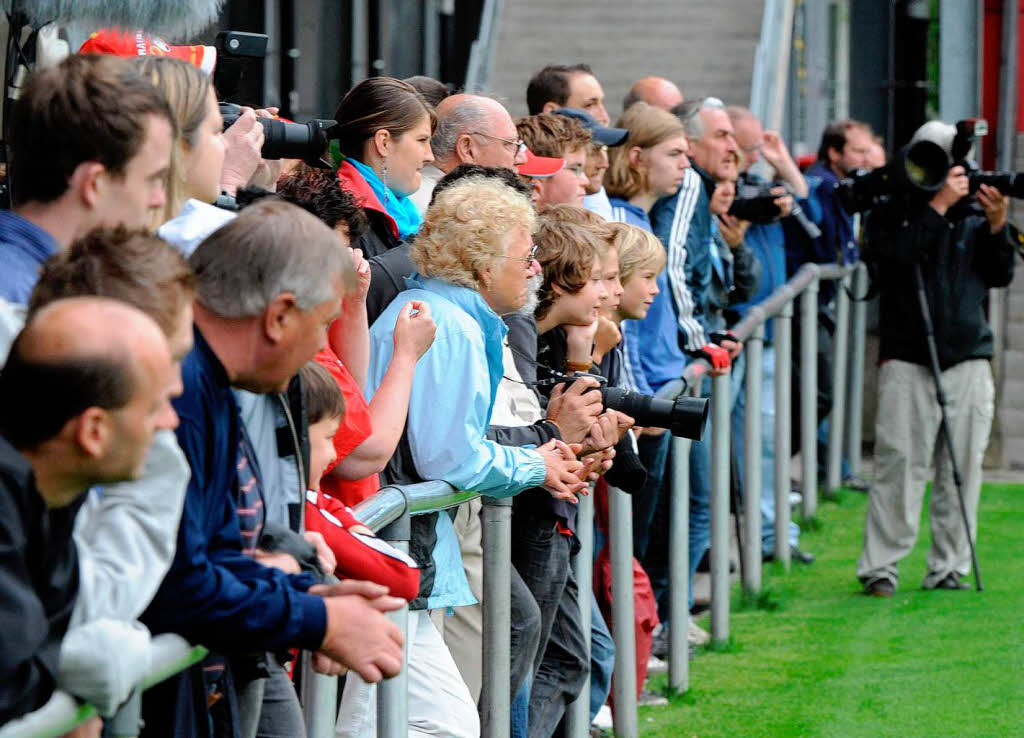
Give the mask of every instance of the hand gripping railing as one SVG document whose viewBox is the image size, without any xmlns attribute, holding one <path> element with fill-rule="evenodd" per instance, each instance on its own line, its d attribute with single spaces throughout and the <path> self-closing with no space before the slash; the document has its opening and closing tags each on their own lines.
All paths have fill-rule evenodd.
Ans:
<svg viewBox="0 0 1024 738">
<path fill-rule="evenodd" d="M 761 528 L 761 464 L 762 432 L 775 432 L 775 559 L 789 567 L 791 384 L 793 302 L 800 297 L 801 384 L 800 403 L 803 515 L 812 518 L 817 507 L 817 359 L 818 283 L 823 280 L 840 280 L 836 298 L 833 375 L 834 401 L 829 430 L 827 490 L 833 492 L 839 487 L 844 428 L 850 435 L 845 444 L 855 472 L 859 467 L 860 419 L 863 386 L 865 303 L 856 302 L 853 311 L 853 337 L 850 341 L 849 299 L 846 289 L 852 281 L 854 294 L 862 294 L 866 275 L 862 266 L 806 264 L 792 278 L 749 312 L 732 330 L 738 340 L 745 342 L 746 357 L 744 439 L 744 560 L 744 588 L 750 593 L 760 592 Z M 728 376 L 712 377 L 711 408 L 711 538 L 710 555 L 712 586 L 711 631 L 713 641 L 721 643 L 729 640 L 729 586 L 730 384 Z M 689 687 L 687 631 L 689 468 L 690 440 L 672 439 L 669 569 L 671 603 L 669 629 L 669 685 L 679 692 Z M 775 429 L 762 429 L 761 401 L 764 324 L 774 318 L 775 363 Z M 709 365 L 702 360 L 687 366 L 682 381 L 670 383 L 657 394 L 670 399 L 686 391 L 697 392 Z M 615 710 L 635 711 L 635 702 L 623 694 L 624 703 Z M 612 571 L 616 573 L 616 552 L 613 547 Z"/>
<path fill-rule="evenodd" d="M 150 647 L 151 653 L 151 668 L 110 723 L 115 726 L 111 734 L 117 738 L 136 736 L 140 730 L 141 692 L 202 660 L 208 652 L 203 646 L 192 646 L 176 634 L 162 634 L 152 638 Z M 86 722 L 98 713 L 92 705 L 79 702 L 65 692 L 57 690 L 44 706 L 36 711 L 6 724 L 0 730 L 0 738 L 55 738 Z"/>
<path fill-rule="evenodd" d="M 510 656 L 511 606 L 510 602 L 511 532 L 511 499 L 484 498 L 482 515 L 483 555 L 483 662 L 481 699 L 485 702 L 483 735 L 493 738 L 506 738 L 509 733 L 510 698 Z M 387 485 L 354 508 L 354 515 L 383 539 L 404 551 L 408 552 L 410 516 L 441 511 L 479 497 L 479 493 L 457 490 L 441 480 L 408 485 Z M 302 698 L 309 738 L 331 738 L 335 731 L 337 678 L 315 675 L 308 666 L 304 669 Z M 398 676 L 382 681 L 377 690 L 378 737 L 397 738 L 408 735 L 407 667 L 408 649 Z M 406 637 L 408 628 L 408 607 L 388 614 Z"/>
<path fill-rule="evenodd" d="M 835 401 L 829 435 L 828 490 L 838 488 L 844 429 L 856 435 L 847 440 L 847 457 L 859 464 L 859 421 L 864 353 L 864 304 L 858 302 L 853 311 L 853 341 L 849 335 L 849 299 L 845 288 L 853 280 L 855 294 L 862 292 L 865 275 L 861 267 L 809 264 L 753 309 L 732 329 L 747 351 L 746 382 L 744 518 L 745 590 L 760 591 L 761 523 L 761 396 L 764 323 L 773 318 L 776 361 L 775 392 L 775 558 L 789 566 L 788 526 L 789 522 L 792 326 L 794 300 L 801 298 L 801 373 L 800 410 L 804 516 L 813 516 L 817 502 L 817 293 L 820 280 L 842 280 L 836 299 L 837 318 L 833 381 Z M 482 516 L 484 555 L 482 729 L 487 738 L 505 738 L 509 733 L 510 536 L 511 500 L 485 498 Z M 613 597 L 611 626 L 616 649 L 615 698 L 616 736 L 637 736 L 631 503 L 627 494 L 609 487 L 609 529 Z M 712 473 L 711 506 L 712 638 L 719 643 L 729 639 L 729 587 L 730 377 L 712 377 L 711 445 Z M 669 685 L 683 692 L 689 687 L 687 631 L 689 468 L 690 440 L 672 438 L 669 563 L 670 589 Z M 477 497 L 478 493 L 456 490 L 442 481 L 384 487 L 354 509 L 355 516 L 391 543 L 407 550 L 409 516 L 447 509 Z M 303 695 L 310 738 L 328 738 L 334 733 L 336 678 L 304 679 L 308 686 Z M 381 683 L 378 693 L 378 736 L 392 738 L 408 734 L 405 667 L 399 676 Z M 579 583 L 581 617 L 589 648 L 592 501 L 582 497 L 578 522 L 582 548 L 573 564 Z M 681 381 L 665 386 L 658 394 L 670 398 L 695 389 L 710 367 L 700 360 L 688 366 Z M 579 699 L 568 708 L 569 736 L 586 736 L 589 728 L 589 689 L 585 687 Z M 407 621 L 406 608 L 391 615 L 404 633 Z"/>
</svg>

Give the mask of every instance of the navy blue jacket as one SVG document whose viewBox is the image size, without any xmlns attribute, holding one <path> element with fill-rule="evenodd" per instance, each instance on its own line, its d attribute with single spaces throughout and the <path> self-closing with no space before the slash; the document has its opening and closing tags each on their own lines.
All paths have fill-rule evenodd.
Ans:
<svg viewBox="0 0 1024 738">
<path fill-rule="evenodd" d="M 320 647 L 326 632 L 326 609 L 322 598 L 304 593 L 315 581 L 308 575 L 289 575 L 261 564 L 243 554 L 235 503 L 237 453 L 240 416 L 225 369 L 197 328 L 194 348 L 182 364 L 184 393 L 173 402 L 181 421 L 176 434 L 192 470 L 178 534 L 174 561 L 153 601 L 141 619 L 154 633 L 175 632 L 220 654 L 274 651 L 293 646 L 314 650 Z M 195 721 L 186 705 L 157 705 L 150 699 L 146 705 L 146 724 L 168 720 L 187 725 Z M 175 732 L 162 734 L 187 735 L 176 727 Z"/>
</svg>

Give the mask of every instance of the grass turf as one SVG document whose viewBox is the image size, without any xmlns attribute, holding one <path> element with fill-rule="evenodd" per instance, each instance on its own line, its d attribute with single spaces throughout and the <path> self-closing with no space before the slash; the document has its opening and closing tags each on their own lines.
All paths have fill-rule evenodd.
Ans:
<svg viewBox="0 0 1024 738">
<path fill-rule="evenodd" d="M 761 602 L 749 604 L 734 588 L 730 645 L 716 653 L 704 648 L 691 663 L 689 693 L 671 696 L 669 706 L 640 708 L 639 733 L 644 736 L 711 738 L 719 736 L 784 736 L 844 738 L 890 736 L 1024 736 L 1024 485 L 986 485 L 982 492 L 979 553 L 985 591 L 923 591 L 924 560 L 930 540 L 925 512 L 917 547 L 901 566 L 902 582 L 891 600 L 864 597 L 854 572 L 861 545 L 866 496 L 844 489 L 836 501 L 819 505 L 819 526 L 803 535 L 800 546 L 817 554 L 817 562 L 807 568 L 796 564 L 788 575 L 777 565 L 765 566 Z M 648 682 L 652 688 L 664 688 L 667 680 L 662 675 Z"/>
</svg>

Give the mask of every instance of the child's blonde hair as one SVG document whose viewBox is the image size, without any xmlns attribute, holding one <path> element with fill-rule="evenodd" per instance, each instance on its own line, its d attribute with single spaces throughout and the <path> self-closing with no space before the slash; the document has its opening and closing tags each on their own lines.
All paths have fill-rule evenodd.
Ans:
<svg viewBox="0 0 1024 738">
<path fill-rule="evenodd" d="M 664 247 L 656 236 L 646 229 L 624 223 L 609 223 L 613 235 L 611 243 L 618 253 L 619 261 L 619 275 L 621 283 L 625 284 L 637 271 L 647 268 L 660 274 L 666 263 L 666 255 Z"/>
</svg>

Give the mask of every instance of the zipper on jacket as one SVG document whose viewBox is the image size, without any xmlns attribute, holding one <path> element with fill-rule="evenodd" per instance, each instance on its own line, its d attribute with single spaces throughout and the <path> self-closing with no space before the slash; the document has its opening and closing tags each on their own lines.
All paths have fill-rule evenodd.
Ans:
<svg viewBox="0 0 1024 738">
<path fill-rule="evenodd" d="M 302 458 L 302 450 L 299 444 L 298 434 L 288 402 L 286 394 L 280 393 L 276 396 L 282 406 L 288 427 L 292 438 L 295 462 L 299 478 L 299 488 L 298 492 L 299 506 L 299 517 L 300 533 L 304 532 L 305 512 L 305 491 L 308 484 Z"/>
</svg>

